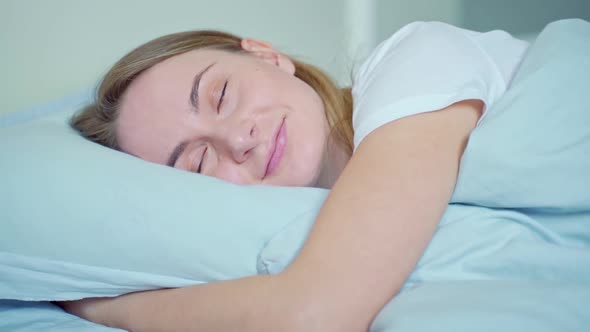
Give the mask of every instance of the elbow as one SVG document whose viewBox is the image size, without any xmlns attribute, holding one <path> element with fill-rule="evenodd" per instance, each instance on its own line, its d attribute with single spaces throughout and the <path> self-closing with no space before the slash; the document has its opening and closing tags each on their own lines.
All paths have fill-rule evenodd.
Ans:
<svg viewBox="0 0 590 332">
<path fill-rule="evenodd" d="M 299 304 L 294 306 L 289 311 L 285 320 L 283 322 L 288 326 L 282 326 L 281 331 L 292 332 L 327 332 L 331 331 L 346 332 L 368 332 L 371 322 L 356 315 L 347 315 L 337 311 L 338 305 L 330 304 L 325 301 L 320 301 L 311 299 L 308 301 L 303 301 Z"/>
<path fill-rule="evenodd" d="M 283 272 L 274 276 L 277 285 L 272 293 L 273 316 L 277 318 L 272 330 L 288 332 L 367 332 L 378 309 L 366 302 L 360 302 L 346 288 L 334 287 L 320 287 L 319 284 L 304 278 L 293 277 L 293 274 L 287 274 Z"/>
</svg>

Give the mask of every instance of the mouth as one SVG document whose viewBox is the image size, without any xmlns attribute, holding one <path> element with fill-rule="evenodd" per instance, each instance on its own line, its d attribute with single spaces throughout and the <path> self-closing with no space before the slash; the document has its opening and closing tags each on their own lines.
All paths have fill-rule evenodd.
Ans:
<svg viewBox="0 0 590 332">
<path fill-rule="evenodd" d="M 273 136 L 272 145 L 269 150 L 268 160 L 264 176 L 265 177 L 272 175 L 274 171 L 278 168 L 282 159 L 284 151 L 287 141 L 286 128 L 285 119 L 283 118 L 282 122 L 275 132 Z"/>
</svg>

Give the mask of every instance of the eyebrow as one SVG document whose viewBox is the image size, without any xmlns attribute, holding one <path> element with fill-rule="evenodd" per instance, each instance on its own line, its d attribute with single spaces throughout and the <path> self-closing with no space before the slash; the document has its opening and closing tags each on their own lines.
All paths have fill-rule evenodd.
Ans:
<svg viewBox="0 0 590 332">
<path fill-rule="evenodd" d="M 193 83 L 189 98 L 190 105 L 191 104 L 194 108 L 195 112 L 199 113 L 198 112 L 199 91 L 199 87 L 201 80 L 204 75 L 210 68 L 216 64 L 215 62 L 208 66 L 198 73 L 196 75 L 193 81 Z"/>
</svg>

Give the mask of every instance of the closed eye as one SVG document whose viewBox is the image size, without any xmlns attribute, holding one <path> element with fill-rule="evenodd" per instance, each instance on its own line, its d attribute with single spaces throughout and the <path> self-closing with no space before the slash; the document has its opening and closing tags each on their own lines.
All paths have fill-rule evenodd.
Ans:
<svg viewBox="0 0 590 332">
<path fill-rule="evenodd" d="M 206 147 L 204 150 L 200 159 L 199 165 L 197 166 L 196 173 L 201 173 L 203 164 L 204 162 L 205 155 L 207 151 L 208 148 Z"/>
<path fill-rule="evenodd" d="M 227 85 L 228 85 L 228 81 L 226 80 L 221 93 L 218 104 L 217 111 L 219 114 L 221 107 L 221 106 L 223 102 L 226 91 Z"/>
</svg>

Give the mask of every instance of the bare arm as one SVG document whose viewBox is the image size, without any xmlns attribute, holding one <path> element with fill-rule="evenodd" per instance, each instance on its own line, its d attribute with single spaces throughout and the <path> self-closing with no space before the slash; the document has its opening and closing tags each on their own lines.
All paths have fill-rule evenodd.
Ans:
<svg viewBox="0 0 590 332">
<path fill-rule="evenodd" d="M 478 101 L 463 101 L 440 111 L 412 116 L 384 125 L 364 139 L 334 187 L 321 210 L 306 242 L 300 253 L 286 270 L 276 276 L 257 276 L 184 288 L 130 294 L 111 300 L 88 300 L 89 305 L 71 306 L 69 311 L 103 324 L 138 331 L 178 330 L 207 331 L 367 331 L 376 314 L 400 289 L 426 248 L 447 205 L 455 185 L 460 159 L 470 132 L 480 116 L 482 104 Z"/>
</svg>

